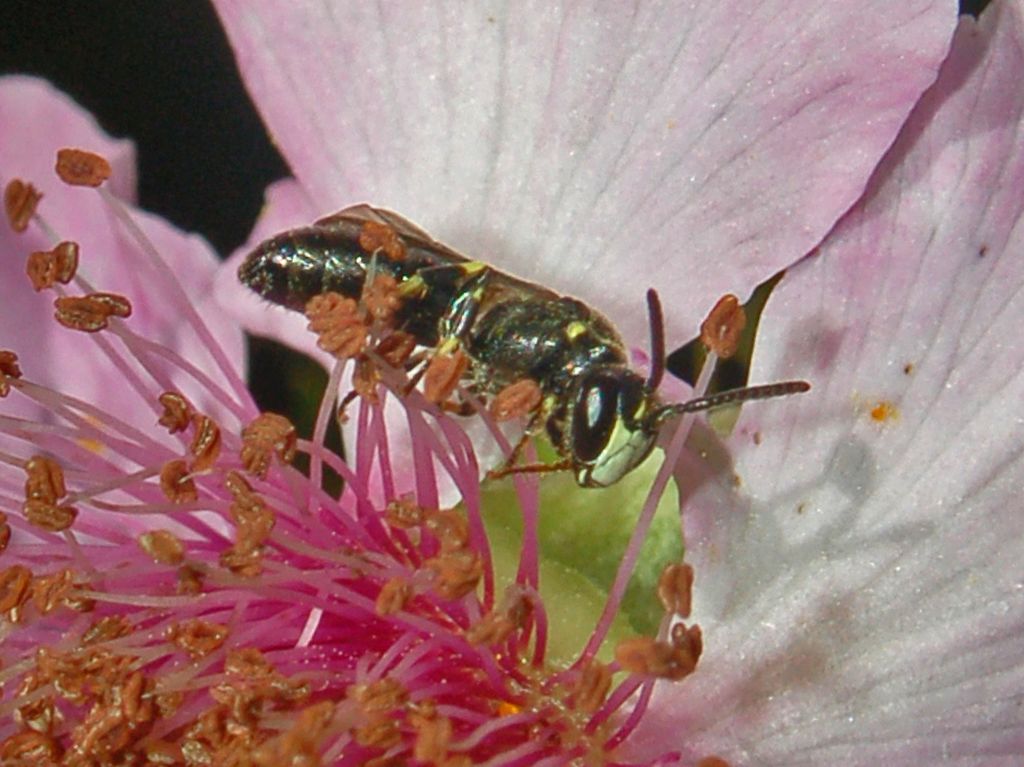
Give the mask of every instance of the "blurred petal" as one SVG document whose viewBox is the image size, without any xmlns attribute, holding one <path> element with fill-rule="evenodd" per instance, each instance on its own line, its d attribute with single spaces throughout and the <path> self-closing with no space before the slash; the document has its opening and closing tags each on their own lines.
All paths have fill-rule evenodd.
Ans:
<svg viewBox="0 0 1024 767">
<path fill-rule="evenodd" d="M 586 300 L 607 313 L 634 345 L 647 340 L 642 292 L 655 282 L 665 295 L 671 337 L 689 335 L 718 295 L 729 290 L 742 292 L 810 250 L 859 195 L 871 171 L 945 55 L 957 8 L 951 0 L 815 4 L 813 9 L 782 1 L 708 3 L 606 3 L 597 8 L 555 3 L 257 3 L 220 0 L 216 4 L 236 51 L 244 77 L 282 152 L 322 213 L 362 201 L 395 209 L 455 248 Z"/>
<path fill-rule="evenodd" d="M 662 690 L 661 726 L 686 733 L 686 747 L 719 753 L 735 764 L 1017 765 L 1024 750 L 1024 568 L 1020 495 L 1024 477 L 1024 434 L 1019 413 L 1024 396 L 1024 348 L 1017 333 L 1024 322 L 1024 90 L 1024 13 L 1020 2 L 996 2 L 979 23 L 965 17 L 937 84 L 923 99 L 861 202 L 841 223 L 818 254 L 790 270 L 767 308 L 754 379 L 805 376 L 815 389 L 801 400 L 746 411 L 740 422 L 737 474 L 747 497 L 741 501 L 722 484 L 699 492 L 693 503 L 689 552 L 697 571 L 695 616 L 704 627 L 707 651 L 697 675 L 677 688 Z"/>
<path fill-rule="evenodd" d="M 39 212 L 58 237 L 74 238 L 81 248 L 80 272 L 99 290 L 124 294 L 133 302 L 130 329 L 179 352 L 205 370 L 213 370 L 212 360 L 197 345 L 182 318 L 167 310 L 176 304 L 168 297 L 166 282 L 155 277 L 139 250 L 98 195 L 91 190 L 66 186 L 53 172 L 58 148 L 78 147 L 104 155 L 114 168 L 108 189 L 127 203 L 134 199 L 135 175 L 134 149 L 130 142 L 108 138 L 88 113 L 43 81 L 26 76 L 0 78 L 0 183 L 19 177 L 43 191 Z M 153 403 L 142 403 L 124 386 L 112 385 L 109 372 L 94 363 L 100 353 L 94 343 L 81 333 L 62 328 L 53 319 L 53 294 L 33 292 L 25 273 L 25 258 L 33 251 L 49 249 L 53 245 L 37 226 L 17 235 L 6 224 L 0 228 L 0 297 L 3 301 L 4 321 L 0 326 L 0 347 L 18 352 L 25 375 L 36 382 L 54 387 L 135 421 L 126 411 L 137 407 L 136 418 L 151 422 Z M 189 297 L 208 318 L 218 311 L 208 298 L 218 260 L 208 243 L 195 235 L 185 235 L 158 217 L 130 207 L 134 219 L 173 268 Z M 244 366 L 244 341 L 238 328 L 222 321 L 209 324 L 238 371 Z M 36 414 L 32 406 L 22 397 L 5 406 L 5 413 Z M 75 369 L 76 376 L 57 380 L 59 370 Z M 195 404 L 214 406 L 200 398 Z"/>
</svg>

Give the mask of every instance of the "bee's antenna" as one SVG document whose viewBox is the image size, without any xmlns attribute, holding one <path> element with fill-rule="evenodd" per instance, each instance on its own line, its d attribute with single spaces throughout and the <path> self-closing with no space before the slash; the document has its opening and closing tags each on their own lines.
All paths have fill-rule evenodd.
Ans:
<svg viewBox="0 0 1024 767">
<path fill-rule="evenodd" d="M 656 410 L 652 415 L 652 421 L 655 427 L 677 414 L 705 411 L 732 404 L 791 395 L 808 391 L 812 387 L 808 382 L 801 380 L 788 381 L 733 389 L 706 396 L 694 398 L 685 402 L 667 405 Z"/>
<path fill-rule="evenodd" d="M 651 367 L 646 385 L 649 390 L 653 391 L 658 388 L 665 372 L 665 347 L 663 314 L 659 296 L 656 290 L 652 288 L 647 291 L 647 299 L 650 331 L 651 351 Z"/>
</svg>

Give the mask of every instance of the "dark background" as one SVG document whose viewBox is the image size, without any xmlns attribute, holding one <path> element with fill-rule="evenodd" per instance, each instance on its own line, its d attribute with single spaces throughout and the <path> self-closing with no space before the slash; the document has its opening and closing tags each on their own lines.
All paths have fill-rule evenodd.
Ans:
<svg viewBox="0 0 1024 767">
<path fill-rule="evenodd" d="M 270 182 L 288 174 L 287 166 L 270 143 L 239 78 L 229 46 L 211 7 L 201 0 L 82 0 L 63 2 L 32 0 L 0 0 L 0 74 L 19 72 L 44 76 L 94 114 L 109 134 L 135 140 L 139 161 L 139 199 L 141 206 L 162 215 L 181 228 L 202 233 L 223 256 L 243 243 L 260 209 L 264 187 Z M 322 378 L 317 368 L 278 347 L 263 341 L 251 345 L 251 380 L 262 408 L 295 414 L 316 408 L 310 394 Z M 961 8 L 976 14 L 988 0 L 962 1 Z M 300 431 L 309 416 L 298 416 Z"/>
</svg>

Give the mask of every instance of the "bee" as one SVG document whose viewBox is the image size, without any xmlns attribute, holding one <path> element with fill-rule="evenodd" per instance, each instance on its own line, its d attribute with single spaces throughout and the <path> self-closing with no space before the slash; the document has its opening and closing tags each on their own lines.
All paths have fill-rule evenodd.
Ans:
<svg viewBox="0 0 1024 767">
<path fill-rule="evenodd" d="M 664 335 L 657 293 L 647 292 L 652 341 L 652 369 L 646 377 L 631 369 L 623 338 L 603 315 L 582 302 L 468 258 L 438 242 L 415 225 L 392 212 L 360 204 L 262 242 L 248 256 L 237 272 L 242 283 L 269 301 L 302 312 L 311 298 L 331 292 L 359 300 L 370 274 L 383 274 L 395 279 L 403 296 L 391 326 L 410 335 L 421 348 L 465 355 L 468 364 L 460 375 L 481 397 L 493 399 L 512 386 L 528 380 L 540 391 L 523 439 L 542 425 L 561 460 L 554 464 L 514 465 L 518 445 L 505 472 L 570 469 L 581 487 L 604 487 L 614 484 L 648 458 L 664 423 L 677 414 L 705 410 L 729 403 L 807 391 L 807 382 L 795 381 L 732 390 L 679 403 L 662 403 L 656 393 L 664 371 Z"/>
</svg>

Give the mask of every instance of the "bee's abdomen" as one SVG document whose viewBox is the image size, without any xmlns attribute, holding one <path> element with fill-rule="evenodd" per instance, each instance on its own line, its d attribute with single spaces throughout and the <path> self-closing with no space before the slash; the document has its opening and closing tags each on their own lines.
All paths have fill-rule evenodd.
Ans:
<svg viewBox="0 0 1024 767">
<path fill-rule="evenodd" d="M 311 227 L 287 232 L 264 242 L 249 255 L 239 269 L 238 275 L 241 282 L 269 301 L 302 312 L 308 300 L 317 295 L 331 291 L 353 298 L 359 298 L 365 278 L 365 253 L 351 239 L 332 236 L 318 228 Z"/>
</svg>

